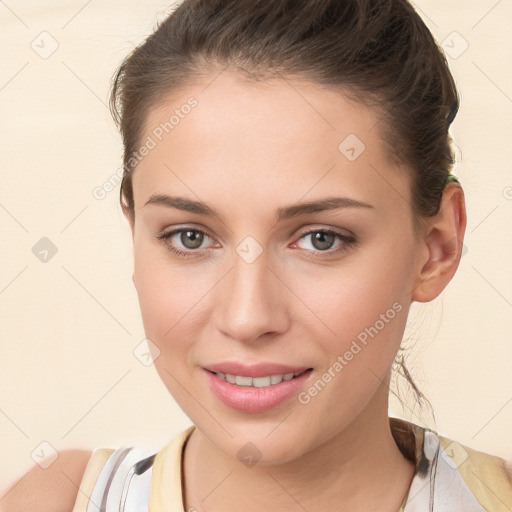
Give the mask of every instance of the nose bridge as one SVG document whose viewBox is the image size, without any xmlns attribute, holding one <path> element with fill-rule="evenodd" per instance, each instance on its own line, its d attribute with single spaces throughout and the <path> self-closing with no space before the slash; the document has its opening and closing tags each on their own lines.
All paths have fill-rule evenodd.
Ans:
<svg viewBox="0 0 512 512">
<path fill-rule="evenodd" d="M 236 247 L 232 260 L 232 268 L 224 283 L 223 290 L 222 304 L 217 305 L 221 310 L 218 327 L 228 335 L 240 341 L 249 341 L 257 338 L 262 334 L 279 330 L 285 327 L 286 307 L 282 300 L 282 290 L 277 289 L 281 284 L 267 267 L 270 263 L 267 251 L 253 240 L 246 239 Z"/>
</svg>

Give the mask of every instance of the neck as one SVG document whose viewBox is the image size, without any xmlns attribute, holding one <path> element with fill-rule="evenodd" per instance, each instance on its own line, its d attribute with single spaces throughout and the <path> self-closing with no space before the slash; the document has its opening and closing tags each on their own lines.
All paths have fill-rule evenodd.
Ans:
<svg viewBox="0 0 512 512">
<path fill-rule="evenodd" d="M 316 448 L 289 462 L 279 465 L 257 465 L 247 468 L 218 449 L 197 428 L 192 434 L 186 446 L 184 457 L 184 493 L 185 509 L 231 512 L 240 509 L 241 503 L 246 512 L 266 510 L 295 511 L 301 508 L 309 511 L 320 510 L 332 510 L 334 502 L 338 512 L 358 510 L 386 512 L 397 512 L 408 489 L 414 473 L 414 465 L 402 455 L 393 438 L 389 423 L 386 395 L 381 407 L 376 407 L 371 404 L 346 428 Z"/>
</svg>

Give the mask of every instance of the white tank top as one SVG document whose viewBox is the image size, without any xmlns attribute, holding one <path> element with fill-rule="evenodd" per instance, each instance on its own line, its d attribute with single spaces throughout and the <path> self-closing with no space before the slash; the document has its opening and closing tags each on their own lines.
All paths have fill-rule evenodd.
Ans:
<svg viewBox="0 0 512 512">
<path fill-rule="evenodd" d="M 512 462 L 462 445 L 433 431 L 393 417 L 390 425 L 397 436 L 408 431 L 414 434 L 416 467 L 414 476 L 400 512 L 504 512 L 512 510 Z M 192 426 L 174 438 L 168 445 L 156 452 L 148 448 L 124 447 L 114 449 L 101 448 L 94 450 L 83 478 L 73 512 L 148 512 L 151 502 L 151 512 L 184 512 L 182 493 L 183 476 L 181 467 L 183 448 L 194 427 Z"/>
<path fill-rule="evenodd" d="M 93 451 L 84 473 L 72 512 L 148 512 L 151 505 L 151 512 L 184 512 L 182 494 L 182 464 L 183 449 L 195 426 L 192 425 L 172 439 L 167 445 L 160 449 L 146 445 L 141 447 L 125 446 L 118 448 L 98 448 Z"/>
<path fill-rule="evenodd" d="M 149 512 L 149 506 L 150 488 L 153 470 L 153 464 L 156 453 L 148 456 L 140 449 L 132 447 L 122 447 L 114 450 L 108 458 L 100 474 L 92 491 L 86 512 Z"/>
</svg>

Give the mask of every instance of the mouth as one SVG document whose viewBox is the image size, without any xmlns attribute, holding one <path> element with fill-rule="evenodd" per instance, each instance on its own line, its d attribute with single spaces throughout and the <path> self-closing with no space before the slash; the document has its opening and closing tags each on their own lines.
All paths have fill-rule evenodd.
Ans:
<svg viewBox="0 0 512 512">
<path fill-rule="evenodd" d="M 237 375 L 220 372 L 215 372 L 208 370 L 211 373 L 217 376 L 218 378 L 231 384 L 243 387 L 250 387 L 263 388 L 277 385 L 285 381 L 289 381 L 297 378 L 305 373 L 314 370 L 310 368 L 298 372 L 294 372 L 282 374 L 275 374 L 258 377 L 252 377 L 244 375 Z"/>
<path fill-rule="evenodd" d="M 230 370 L 234 373 L 221 372 L 219 368 L 203 368 L 207 383 L 211 391 L 225 406 L 243 413 L 263 413 L 268 412 L 278 406 L 288 404 L 309 384 L 314 368 L 296 368 L 280 365 L 273 365 L 246 367 L 242 368 L 238 365 L 231 365 L 223 364 L 225 370 Z M 283 370 L 287 373 L 277 373 Z M 253 372 L 253 376 L 246 374 Z"/>
</svg>

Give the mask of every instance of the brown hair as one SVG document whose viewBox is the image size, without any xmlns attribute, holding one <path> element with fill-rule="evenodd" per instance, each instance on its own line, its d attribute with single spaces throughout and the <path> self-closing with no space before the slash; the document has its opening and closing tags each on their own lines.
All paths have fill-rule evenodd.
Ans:
<svg viewBox="0 0 512 512">
<path fill-rule="evenodd" d="M 183 0 L 154 32 L 126 57 L 114 76 L 110 97 L 111 112 L 121 132 L 124 146 L 124 171 L 119 198 L 124 211 L 134 218 L 134 205 L 131 178 L 134 167 L 131 156 L 138 148 L 148 114 L 165 96 L 226 68 L 242 73 L 251 81 L 275 77 L 299 78 L 337 90 L 354 100 L 376 109 L 381 119 L 381 135 L 388 147 L 390 159 L 402 164 L 410 177 L 413 219 L 416 233 L 429 218 L 438 212 L 443 189 L 455 161 L 448 129 L 458 110 L 459 102 L 456 86 L 444 56 L 427 27 L 407 0 Z M 400 365 L 418 397 L 424 397 L 416 387 L 402 361 Z"/>
</svg>

